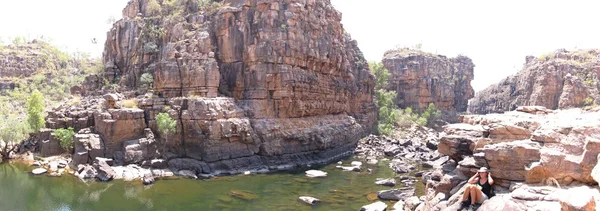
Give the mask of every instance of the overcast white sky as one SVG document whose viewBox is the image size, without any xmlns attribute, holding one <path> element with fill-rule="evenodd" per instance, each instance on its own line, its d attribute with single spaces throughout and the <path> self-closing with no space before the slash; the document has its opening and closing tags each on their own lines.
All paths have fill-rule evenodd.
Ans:
<svg viewBox="0 0 600 211">
<path fill-rule="evenodd" d="M 369 61 L 380 61 L 383 52 L 396 46 L 412 46 L 421 42 L 424 50 L 450 56 L 461 54 L 471 57 L 475 64 L 475 79 L 472 84 L 476 90 L 480 90 L 519 70 L 527 55 L 539 55 L 561 48 L 600 48 L 600 1 L 594 0 L 506 0 L 500 1 L 462 0 L 458 1 L 440 0 L 331 0 L 335 7 L 343 13 L 343 23 L 347 31 L 359 42 L 359 46 Z M 106 32 L 110 27 L 106 22 L 110 16 L 120 18 L 122 9 L 129 0 L 23 0 L 13 1 L 5 0 L 0 3 L 0 36 L 6 41 L 8 37 L 22 35 L 32 37 L 44 35 L 53 39 L 55 44 L 72 51 L 78 50 L 100 55 L 102 50 Z M 95 46 L 91 42 L 92 37 L 99 41 Z"/>
</svg>

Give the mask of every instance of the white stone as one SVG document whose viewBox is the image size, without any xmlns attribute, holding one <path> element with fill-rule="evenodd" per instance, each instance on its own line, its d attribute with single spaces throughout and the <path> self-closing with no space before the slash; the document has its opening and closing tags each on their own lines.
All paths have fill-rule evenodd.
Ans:
<svg viewBox="0 0 600 211">
<path fill-rule="evenodd" d="M 353 166 L 357 166 L 358 167 L 362 166 L 362 162 L 358 161 L 355 161 L 351 162 L 352 167 Z"/>
<path fill-rule="evenodd" d="M 327 175 L 327 173 L 323 171 L 317 170 L 307 170 L 309 171 L 305 171 L 307 177 L 315 178 L 322 177 L 326 177 Z"/>
<path fill-rule="evenodd" d="M 319 202 L 320 202 L 320 200 L 316 198 L 308 196 L 300 196 L 299 199 L 306 203 L 310 205 L 313 205 Z"/>
<path fill-rule="evenodd" d="M 56 162 L 50 162 L 49 165 L 49 170 L 54 172 L 58 170 L 58 163 Z"/>
<path fill-rule="evenodd" d="M 32 169 L 32 173 L 36 175 L 42 174 L 47 172 L 47 170 L 43 168 L 37 168 L 33 170 Z"/>
<path fill-rule="evenodd" d="M 405 204 L 404 201 L 400 201 L 396 202 L 392 208 L 392 211 L 403 211 L 404 209 Z"/>
<path fill-rule="evenodd" d="M 387 206 L 386 204 L 380 201 L 361 207 L 361 211 L 382 211 L 386 210 Z"/>
</svg>

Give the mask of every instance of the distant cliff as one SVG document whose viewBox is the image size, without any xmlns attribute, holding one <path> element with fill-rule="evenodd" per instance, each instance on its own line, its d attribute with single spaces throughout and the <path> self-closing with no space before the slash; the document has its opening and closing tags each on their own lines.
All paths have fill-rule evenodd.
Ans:
<svg viewBox="0 0 600 211">
<path fill-rule="evenodd" d="M 469 99 L 473 97 L 474 92 L 471 86 L 471 82 L 474 76 L 474 64 L 470 58 L 463 56 L 459 56 L 455 58 L 448 58 L 442 55 L 438 55 L 417 50 L 404 48 L 386 52 L 382 61 L 386 69 L 392 73 L 389 82 L 389 89 L 397 92 L 398 96 L 396 100 L 397 105 L 402 108 L 410 107 L 422 111 L 427 108 L 429 103 L 434 103 L 440 110 L 452 112 L 463 112 L 467 110 L 467 104 Z"/>
<path fill-rule="evenodd" d="M 519 106 L 543 106 L 550 109 L 562 109 L 596 104 L 600 103 L 600 50 L 584 50 L 568 51 L 563 49 L 537 58 L 529 55 L 523 69 L 515 75 L 510 76 L 478 93 L 470 103 L 469 112 L 480 114 L 493 113 L 500 113 L 516 109 Z"/>
</svg>

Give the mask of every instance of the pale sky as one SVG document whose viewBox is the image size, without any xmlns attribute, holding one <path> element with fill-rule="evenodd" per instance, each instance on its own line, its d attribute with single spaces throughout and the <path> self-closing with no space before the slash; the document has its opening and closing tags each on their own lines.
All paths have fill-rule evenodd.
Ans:
<svg viewBox="0 0 600 211">
<path fill-rule="evenodd" d="M 446 0 L 331 0 L 335 7 L 343 13 L 343 23 L 346 30 L 357 40 L 361 49 L 369 61 L 380 61 L 385 51 L 396 46 L 412 46 L 421 42 L 423 50 L 450 56 L 461 54 L 471 57 L 475 64 L 475 79 L 472 83 L 476 91 L 480 90 L 518 71 L 522 66 L 527 55 L 537 56 L 561 48 L 571 49 L 578 48 L 600 48 L 600 1 L 594 0 L 518 0 L 491 1 L 471 0 L 450 1 Z M 56 45 L 71 52 L 77 50 L 101 55 L 106 33 L 110 26 L 106 22 L 112 16 L 120 19 L 122 9 L 129 0 L 21 0 L 15 1 L 5 0 L 0 3 L 0 35 L 6 43 L 9 37 L 21 35 L 33 38 L 40 35 L 51 37 Z M 95 46 L 91 42 L 92 37 L 99 41 Z"/>
</svg>

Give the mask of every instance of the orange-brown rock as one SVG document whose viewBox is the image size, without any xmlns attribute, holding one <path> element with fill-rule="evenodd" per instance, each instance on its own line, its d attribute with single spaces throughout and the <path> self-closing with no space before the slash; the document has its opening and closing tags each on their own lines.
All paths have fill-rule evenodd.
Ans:
<svg viewBox="0 0 600 211">
<path fill-rule="evenodd" d="M 122 90 L 138 90 L 142 86 L 141 75 L 147 73 L 153 76 L 154 96 L 138 97 L 140 110 L 122 109 L 102 109 L 94 114 L 95 129 L 102 137 L 109 152 L 119 149 L 125 140 L 140 136 L 146 124 L 156 132 L 155 115 L 165 111 L 178 122 L 177 132 L 168 137 L 167 149 L 176 156 L 194 159 L 198 162 L 177 162 L 177 168 L 185 168 L 200 173 L 236 172 L 243 169 L 277 169 L 317 163 L 326 163 L 347 155 L 361 138 L 369 133 L 377 117 L 373 100 L 374 79 L 355 41 L 345 34 L 341 24 L 341 14 L 333 8 L 329 1 L 256 0 L 244 1 L 224 0 L 220 7 L 200 8 L 196 0 L 180 0 L 170 4 L 160 2 L 160 10 L 148 8 L 148 0 L 132 0 L 123 11 L 124 19 L 116 22 L 108 35 L 103 56 L 106 77 L 112 82 L 118 83 Z"/>
<path fill-rule="evenodd" d="M 446 126 L 446 134 L 440 139 L 439 152 L 459 161 L 470 157 L 483 158 L 486 162 L 477 162 L 479 165 L 489 167 L 494 177 L 500 180 L 521 181 L 532 183 L 545 182 L 552 178 L 561 183 L 567 184 L 576 181 L 584 183 L 593 183 L 592 170 L 598 161 L 597 156 L 600 151 L 600 109 L 583 110 L 579 109 L 561 110 L 549 112 L 544 108 L 523 108 L 518 111 L 508 112 L 503 114 L 471 115 L 461 117 L 463 124 L 458 124 Z M 481 166 L 469 166 L 466 168 L 477 168 Z M 463 123 L 472 124 L 468 126 Z"/>
<path fill-rule="evenodd" d="M 106 111 L 97 111 L 94 115 L 94 126 L 95 132 L 99 134 L 104 143 L 107 150 L 106 153 L 110 158 L 113 152 L 122 150 L 123 142 L 129 140 L 144 137 L 144 128 L 146 128 L 146 124 L 144 116 L 144 111 L 140 109 L 110 109 Z"/>
<path fill-rule="evenodd" d="M 398 93 L 396 100 L 397 105 L 402 108 L 411 107 L 420 111 L 425 110 L 430 103 L 434 103 L 438 109 L 451 112 L 463 112 L 467 110 L 468 100 L 473 97 L 474 93 L 473 89 L 470 84 L 474 76 L 474 63 L 467 57 L 463 56 L 459 56 L 455 58 L 448 58 L 442 55 L 438 55 L 411 49 L 404 48 L 404 49 L 391 50 L 385 53 L 383 60 L 384 67 L 390 71 L 391 75 L 388 85 L 388 90 L 396 91 Z"/>
<path fill-rule="evenodd" d="M 541 106 L 551 109 L 562 109 L 600 104 L 600 50 L 585 50 L 567 51 L 563 49 L 538 58 L 528 56 L 523 69 L 515 75 L 506 78 L 482 91 L 478 92 L 469 105 L 469 111 L 477 114 L 496 113 L 513 110 L 520 106 Z"/>
</svg>

